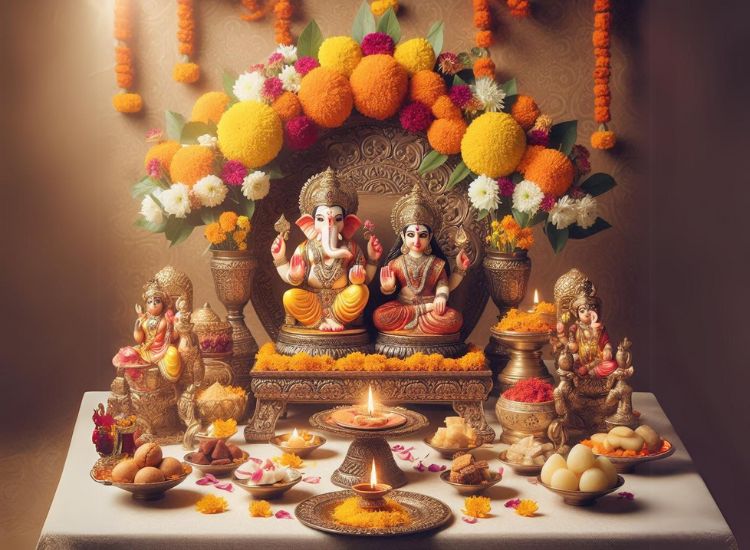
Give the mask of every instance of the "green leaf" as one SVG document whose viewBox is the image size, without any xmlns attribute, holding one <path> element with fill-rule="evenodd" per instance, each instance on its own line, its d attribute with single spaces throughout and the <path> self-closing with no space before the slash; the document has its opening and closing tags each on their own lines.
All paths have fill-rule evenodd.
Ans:
<svg viewBox="0 0 750 550">
<path fill-rule="evenodd" d="M 506 96 L 513 96 L 517 95 L 517 83 L 515 77 L 503 83 L 500 87 L 505 92 Z"/>
<path fill-rule="evenodd" d="M 448 156 L 440 153 L 438 151 L 432 150 L 424 157 L 418 169 L 418 172 L 421 176 L 436 169 L 442 165 L 448 160 Z"/>
<path fill-rule="evenodd" d="M 193 227 L 184 219 L 182 219 L 172 216 L 168 218 L 164 231 L 165 236 L 170 242 L 171 246 L 178 244 L 186 239 L 193 232 Z"/>
<path fill-rule="evenodd" d="M 454 75 L 452 86 L 462 85 L 466 85 L 467 84 L 458 74 Z"/>
<path fill-rule="evenodd" d="M 377 24 L 377 31 L 382 32 L 388 35 L 393 39 L 394 43 L 398 43 L 401 37 L 401 30 L 396 16 L 392 8 L 389 8 L 380 19 Z"/>
<path fill-rule="evenodd" d="M 167 222 L 163 222 L 159 224 L 156 224 L 152 222 L 148 222 L 144 217 L 140 217 L 136 220 L 135 225 L 153 233 L 160 233 L 164 231 Z"/>
<path fill-rule="evenodd" d="M 200 209 L 200 213 L 201 221 L 206 225 L 213 223 L 218 221 L 220 215 L 223 210 L 222 206 L 216 206 L 218 207 L 204 208 Z"/>
<path fill-rule="evenodd" d="M 208 134 L 215 137 L 217 132 L 216 125 L 212 123 L 207 124 L 199 121 L 192 121 L 184 124 L 180 137 L 180 143 L 184 145 L 197 144 L 198 142 L 198 137 Z"/>
<path fill-rule="evenodd" d="M 560 150 L 566 156 L 570 154 L 577 138 L 577 121 L 573 120 L 559 123 L 552 126 L 549 138 L 549 147 Z"/>
<path fill-rule="evenodd" d="M 320 28 L 314 20 L 311 20 L 299 36 L 297 44 L 298 55 L 299 57 L 308 56 L 317 59 L 319 48 L 323 41 L 323 37 Z"/>
<path fill-rule="evenodd" d="M 426 38 L 433 48 L 436 57 L 440 55 L 443 46 L 444 32 L 444 24 L 442 21 L 438 21 L 432 24 L 426 36 Z"/>
<path fill-rule="evenodd" d="M 232 102 L 237 102 L 238 100 L 233 91 L 234 84 L 238 77 L 237 75 L 230 71 L 224 69 L 222 77 L 223 87 L 225 92 L 230 98 Z"/>
<path fill-rule="evenodd" d="M 583 239 L 607 229 L 612 226 L 602 218 L 598 217 L 595 221 L 593 225 L 585 229 L 584 229 L 577 225 L 570 226 L 570 239 Z"/>
<path fill-rule="evenodd" d="M 166 111 L 165 117 L 166 119 L 166 132 L 170 140 L 178 141 L 179 142 L 182 130 L 185 123 L 184 117 L 181 114 L 170 111 Z"/>
<path fill-rule="evenodd" d="M 487 210 L 480 210 L 477 215 L 477 220 L 480 221 L 487 217 L 488 216 L 490 212 Z"/>
<path fill-rule="evenodd" d="M 131 189 L 131 196 L 135 199 L 141 198 L 150 193 L 152 193 L 156 190 L 163 188 L 159 181 L 149 176 L 146 176 L 133 185 Z"/>
<path fill-rule="evenodd" d="M 593 196 L 598 196 L 608 191 L 616 186 L 616 183 L 614 179 L 611 175 L 603 173 L 594 173 L 581 184 L 580 188 L 587 193 Z"/>
<path fill-rule="evenodd" d="M 473 72 L 474 71 L 470 68 L 466 69 L 460 71 L 453 77 L 458 76 L 467 84 L 475 84 L 475 78 Z"/>
<path fill-rule="evenodd" d="M 251 219 L 252 219 L 253 215 L 255 211 L 255 201 L 250 200 L 246 198 L 241 206 L 244 207 L 244 215 Z"/>
<path fill-rule="evenodd" d="M 276 161 L 273 161 L 260 169 L 267 174 L 271 180 L 282 179 L 286 177 L 286 175 L 281 169 Z"/>
<path fill-rule="evenodd" d="M 527 227 L 530 221 L 530 217 L 528 213 L 521 212 L 514 208 L 512 210 L 512 214 L 517 223 L 522 227 Z"/>
<path fill-rule="evenodd" d="M 449 178 L 448 182 L 446 186 L 446 191 L 450 190 L 467 177 L 472 173 L 463 161 L 460 161 L 454 169 Z"/>
<path fill-rule="evenodd" d="M 376 28 L 375 18 L 371 11 L 369 4 L 365 1 L 363 1 L 355 17 L 352 30 L 352 36 L 357 42 L 361 43 L 365 35 L 375 32 Z"/>
<path fill-rule="evenodd" d="M 569 227 L 561 230 L 556 228 L 554 224 L 548 222 L 545 227 L 544 230 L 553 249 L 556 254 L 563 250 L 568 239 L 569 233 Z"/>
<path fill-rule="evenodd" d="M 459 61 L 463 64 L 464 68 L 470 68 L 474 67 L 472 62 L 471 57 L 468 53 L 464 52 L 459 52 L 458 57 Z"/>
<path fill-rule="evenodd" d="M 531 218 L 528 223 L 528 226 L 531 227 L 536 225 L 546 220 L 548 215 L 544 210 L 539 209 Z"/>
</svg>

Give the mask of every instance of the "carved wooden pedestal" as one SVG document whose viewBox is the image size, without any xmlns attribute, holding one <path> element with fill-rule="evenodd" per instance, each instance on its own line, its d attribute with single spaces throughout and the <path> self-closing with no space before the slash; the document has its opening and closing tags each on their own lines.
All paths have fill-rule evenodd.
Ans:
<svg viewBox="0 0 750 550">
<path fill-rule="evenodd" d="M 372 386 L 382 403 L 390 405 L 412 403 L 449 403 L 457 413 L 473 426 L 484 444 L 495 440 L 495 432 L 487 423 L 484 415 L 483 404 L 492 389 L 492 373 L 488 370 L 476 371 L 436 371 L 430 372 L 408 371 L 394 372 L 382 371 L 320 372 L 276 371 L 252 371 L 250 375 L 252 392 L 257 400 L 254 414 L 245 429 L 245 441 L 267 441 L 274 436 L 276 423 L 288 403 L 350 404 L 360 402 L 367 394 L 368 386 Z"/>
<path fill-rule="evenodd" d="M 425 335 L 415 335 L 391 333 L 378 333 L 374 352 L 391 357 L 397 357 L 402 359 L 417 353 L 431 354 L 436 353 L 448 358 L 455 358 L 464 355 L 467 351 L 467 346 L 464 342 L 461 333 L 437 336 Z"/>
<path fill-rule="evenodd" d="M 304 352 L 314 356 L 325 355 L 337 359 L 356 352 L 365 353 L 371 353 L 373 349 L 369 335 L 365 328 L 356 328 L 330 333 L 294 327 L 285 327 L 280 328 L 276 345 L 277 352 L 286 355 L 293 355 L 297 353 Z"/>
</svg>

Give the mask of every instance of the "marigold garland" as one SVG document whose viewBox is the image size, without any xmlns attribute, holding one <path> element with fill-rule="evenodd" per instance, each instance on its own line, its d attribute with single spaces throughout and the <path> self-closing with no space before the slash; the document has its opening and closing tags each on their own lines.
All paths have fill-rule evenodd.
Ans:
<svg viewBox="0 0 750 550">
<path fill-rule="evenodd" d="M 276 17 L 274 25 L 276 43 L 282 45 L 291 45 L 293 42 L 290 26 L 293 13 L 293 9 L 289 0 L 279 0 L 274 7 L 274 13 Z"/>
<path fill-rule="evenodd" d="M 594 82 L 594 103 L 595 107 L 594 118 L 599 125 L 598 130 L 591 135 L 591 146 L 598 149 L 611 149 L 616 144 L 616 137 L 613 131 L 609 130 L 607 124 L 611 119 L 610 105 L 611 99 L 611 93 L 609 82 L 611 72 L 610 65 L 610 34 L 611 16 L 609 0 L 594 0 L 593 8 L 594 14 L 594 29 L 592 37 L 595 59 L 595 67 L 593 72 Z"/>
<path fill-rule="evenodd" d="M 246 13 L 242 14 L 241 17 L 243 20 L 250 21 L 256 21 L 262 19 L 266 14 L 266 9 L 259 6 L 257 0 L 242 0 L 242 4 L 246 11 Z"/>
<path fill-rule="evenodd" d="M 488 0 L 473 0 L 473 22 L 474 26 L 478 31 L 475 36 L 475 42 L 478 48 L 488 48 L 493 44 L 494 40 L 492 30 L 492 17 L 489 8 L 489 4 Z"/>
<path fill-rule="evenodd" d="M 484 77 L 494 78 L 495 72 L 496 67 L 493 61 L 488 57 L 479 57 L 474 63 L 473 68 L 473 72 L 476 79 Z"/>
<path fill-rule="evenodd" d="M 140 95 L 131 91 L 134 80 L 133 54 L 128 44 L 132 37 L 132 5 L 130 0 L 116 0 L 114 6 L 114 37 L 118 42 L 115 47 L 115 69 L 117 85 L 122 91 L 114 96 L 112 102 L 114 109 L 122 113 L 136 113 L 141 111 L 143 102 Z"/>
<path fill-rule="evenodd" d="M 182 61 L 176 63 L 173 69 L 173 79 L 178 82 L 190 84 L 194 83 L 200 79 L 200 70 L 199 65 L 189 60 L 195 54 L 195 31 L 194 0 L 177 0 L 177 5 L 178 27 L 177 33 L 178 45 L 178 52 L 182 57 Z"/>
<path fill-rule="evenodd" d="M 524 18 L 530 16 L 530 4 L 529 0 L 507 0 L 507 6 L 511 11 L 511 15 L 515 17 Z"/>
</svg>

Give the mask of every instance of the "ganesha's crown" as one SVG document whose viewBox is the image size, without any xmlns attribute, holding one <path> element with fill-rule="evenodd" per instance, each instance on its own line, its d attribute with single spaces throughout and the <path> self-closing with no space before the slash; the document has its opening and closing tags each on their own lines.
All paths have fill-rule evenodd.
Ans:
<svg viewBox="0 0 750 550">
<path fill-rule="evenodd" d="M 424 225 L 429 227 L 433 234 L 437 234 L 439 229 L 440 217 L 428 196 L 422 192 L 421 188 L 417 182 L 410 193 L 398 200 L 392 211 L 391 219 L 392 227 L 397 235 L 408 225 Z"/>
<path fill-rule="evenodd" d="M 358 197 L 356 189 L 348 183 L 340 180 L 333 168 L 329 167 L 324 171 L 314 175 L 304 184 L 300 193 L 299 204 L 301 214 L 312 215 L 316 206 L 338 206 L 344 209 L 346 214 L 355 214 L 358 209 Z"/>
</svg>

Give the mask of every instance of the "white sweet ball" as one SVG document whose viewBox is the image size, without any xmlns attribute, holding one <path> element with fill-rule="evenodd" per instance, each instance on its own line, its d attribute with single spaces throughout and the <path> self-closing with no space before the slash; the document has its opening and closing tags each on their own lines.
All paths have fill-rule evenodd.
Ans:
<svg viewBox="0 0 750 550">
<path fill-rule="evenodd" d="M 558 469 L 567 468 L 567 465 L 564 457 L 559 454 L 555 453 L 550 455 L 542 467 L 540 476 L 543 483 L 550 485 L 552 476 Z"/>
<path fill-rule="evenodd" d="M 560 468 L 554 472 L 551 478 L 550 486 L 556 489 L 571 491 L 577 491 L 579 487 L 579 480 L 575 473 L 568 469 L 564 468 Z"/>
<path fill-rule="evenodd" d="M 579 444 L 573 447 L 570 452 L 567 459 L 567 468 L 576 473 L 581 474 L 590 468 L 594 466 L 596 458 L 591 449 L 585 445 Z"/>
<path fill-rule="evenodd" d="M 606 457 L 602 456 L 596 457 L 595 467 L 601 470 L 606 475 L 608 483 L 608 487 L 612 487 L 616 485 L 618 478 L 617 470 L 610 460 Z"/>
<path fill-rule="evenodd" d="M 608 489 L 609 487 L 607 476 L 601 469 L 594 467 L 585 471 L 581 476 L 579 482 L 579 487 L 580 491 L 588 492 L 601 491 Z"/>
</svg>

